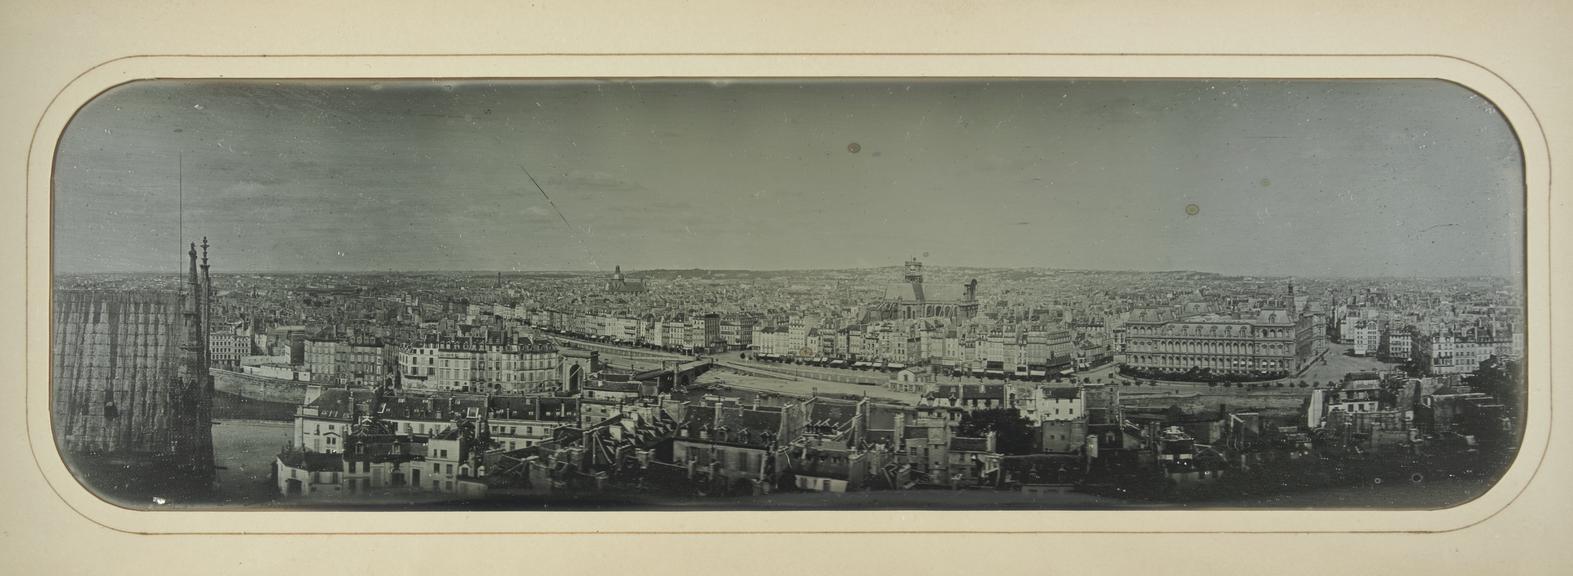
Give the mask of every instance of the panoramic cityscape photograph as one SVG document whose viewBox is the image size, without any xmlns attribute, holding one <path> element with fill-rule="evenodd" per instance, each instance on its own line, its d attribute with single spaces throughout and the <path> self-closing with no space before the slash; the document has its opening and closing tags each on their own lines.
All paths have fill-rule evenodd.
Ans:
<svg viewBox="0 0 1573 576">
<path fill-rule="evenodd" d="M 570 80 L 142 80 L 111 88 L 80 109 L 62 134 L 54 161 L 50 424 L 61 459 L 89 492 L 126 509 L 599 510 L 773 510 L 1436 509 L 1461 505 L 1489 491 L 1518 456 L 1525 416 L 1525 163 L 1516 133 L 1492 102 L 1455 83 L 1433 80 L 975 78 Z"/>
</svg>

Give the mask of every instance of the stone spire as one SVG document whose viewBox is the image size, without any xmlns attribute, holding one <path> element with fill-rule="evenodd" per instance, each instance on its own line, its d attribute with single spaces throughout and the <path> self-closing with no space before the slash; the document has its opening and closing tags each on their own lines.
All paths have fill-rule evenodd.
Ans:
<svg viewBox="0 0 1573 576">
<path fill-rule="evenodd" d="M 208 371 L 209 365 L 206 319 L 208 309 L 207 286 L 198 273 L 196 245 L 191 243 L 188 252 L 188 276 L 182 314 L 186 340 L 181 346 L 181 366 L 177 374 L 177 382 L 171 391 L 173 427 L 170 450 L 177 466 L 195 479 L 210 480 L 213 473 L 213 458 L 210 427 L 211 405 L 211 378 Z M 205 276 L 206 266 L 204 258 L 203 270 Z"/>
<path fill-rule="evenodd" d="M 211 366 L 211 349 L 207 341 L 211 332 L 212 287 L 209 274 L 208 250 L 209 246 L 208 239 L 204 235 L 201 246 L 201 297 L 200 304 L 201 322 L 199 338 L 202 342 L 203 360 L 204 366 Z M 211 393 L 211 378 L 206 377 L 208 373 L 205 369 L 203 373 L 209 393 Z"/>
<path fill-rule="evenodd" d="M 201 287 L 198 275 L 196 245 L 192 242 L 188 251 L 189 269 L 187 281 L 187 292 L 184 303 L 183 315 L 185 319 L 186 328 L 189 330 L 186 347 L 190 348 L 201 321 L 201 299 L 199 295 Z"/>
</svg>

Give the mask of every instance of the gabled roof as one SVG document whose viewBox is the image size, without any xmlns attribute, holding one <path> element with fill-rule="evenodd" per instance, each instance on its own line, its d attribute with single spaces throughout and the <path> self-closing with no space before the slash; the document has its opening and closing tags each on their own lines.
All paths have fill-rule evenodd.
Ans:
<svg viewBox="0 0 1573 576">
<path fill-rule="evenodd" d="M 1164 308 L 1145 308 L 1131 311 L 1130 318 L 1126 321 L 1137 323 L 1161 323 L 1173 321 L 1177 318 L 1172 310 Z"/>
</svg>

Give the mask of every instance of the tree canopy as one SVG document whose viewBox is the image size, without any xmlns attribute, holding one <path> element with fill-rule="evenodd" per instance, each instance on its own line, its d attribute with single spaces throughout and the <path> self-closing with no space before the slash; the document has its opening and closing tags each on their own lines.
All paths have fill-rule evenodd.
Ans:
<svg viewBox="0 0 1573 576">
<path fill-rule="evenodd" d="M 1523 375 L 1521 362 L 1506 360 L 1497 356 L 1491 356 L 1480 364 L 1474 374 L 1464 378 L 1463 382 L 1479 392 L 1490 394 L 1509 409 L 1509 414 L 1515 423 L 1521 423 L 1525 410 L 1525 402 L 1526 383 Z"/>
<path fill-rule="evenodd" d="M 996 435 L 996 450 L 1003 454 L 1028 454 L 1034 451 L 1035 427 L 1014 408 L 995 408 L 992 409 L 975 410 L 964 415 L 959 424 L 958 434 L 962 436 L 981 437 L 992 430 Z"/>
</svg>

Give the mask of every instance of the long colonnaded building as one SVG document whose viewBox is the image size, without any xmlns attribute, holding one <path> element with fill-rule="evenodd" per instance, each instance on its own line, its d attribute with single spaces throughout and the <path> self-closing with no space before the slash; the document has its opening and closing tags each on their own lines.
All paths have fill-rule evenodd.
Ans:
<svg viewBox="0 0 1573 576">
<path fill-rule="evenodd" d="M 1294 373 L 1314 359 L 1315 347 L 1301 340 L 1314 337 L 1315 331 L 1309 326 L 1316 321 L 1312 315 L 1297 316 L 1287 309 L 1263 309 L 1248 315 L 1229 315 L 1210 313 L 1181 317 L 1171 309 L 1141 309 L 1133 312 L 1126 323 L 1127 353 L 1126 365 L 1137 370 L 1173 373 L 1187 372 L 1194 368 L 1205 369 L 1214 374 L 1250 375 L 1261 374 L 1280 376 Z"/>
</svg>

